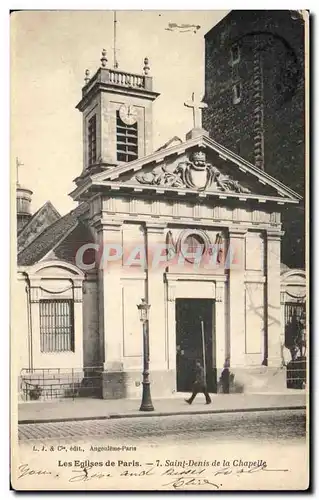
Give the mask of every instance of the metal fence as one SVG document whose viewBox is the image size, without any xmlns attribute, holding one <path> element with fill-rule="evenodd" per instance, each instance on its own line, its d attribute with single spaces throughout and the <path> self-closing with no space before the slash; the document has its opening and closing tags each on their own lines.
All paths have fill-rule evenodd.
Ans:
<svg viewBox="0 0 319 500">
<path fill-rule="evenodd" d="M 307 370 L 306 347 L 307 349 L 306 326 L 305 320 L 306 316 L 306 304 L 304 300 L 297 302 L 286 302 L 284 311 L 285 321 L 285 345 L 290 351 L 292 359 L 287 365 L 287 388 L 296 389 L 302 389 L 306 387 L 307 376 L 306 372 Z"/>
<path fill-rule="evenodd" d="M 85 367 L 82 369 L 52 368 L 44 369 L 22 369 L 20 375 L 20 392 L 21 398 L 25 401 L 37 400 L 41 401 L 45 400 L 86 397 L 91 398 L 102 398 L 102 374 L 103 370 L 101 366 L 95 367 Z"/>
<path fill-rule="evenodd" d="M 303 389 L 306 387 L 307 377 L 307 367 L 306 363 L 307 363 L 306 357 L 302 356 L 298 358 L 289 362 L 287 366 L 287 388 L 296 389 Z"/>
</svg>

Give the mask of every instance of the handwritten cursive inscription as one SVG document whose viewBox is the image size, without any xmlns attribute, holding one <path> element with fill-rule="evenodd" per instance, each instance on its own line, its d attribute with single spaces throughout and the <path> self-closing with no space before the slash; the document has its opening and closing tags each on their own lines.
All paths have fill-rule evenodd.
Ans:
<svg viewBox="0 0 319 500">
<path fill-rule="evenodd" d="M 262 464 L 262 465 L 249 468 L 238 467 L 224 467 L 218 470 L 213 473 L 214 476 L 223 475 L 234 475 L 247 474 L 251 474 L 259 472 L 288 472 L 288 469 L 269 469 L 266 464 Z"/>
<path fill-rule="evenodd" d="M 212 489 L 219 489 L 223 484 L 217 484 L 203 475 L 210 475 L 214 477 L 219 476 L 223 476 L 248 474 L 252 474 L 260 472 L 288 472 L 288 469 L 269 469 L 266 464 L 261 464 L 263 465 L 248 468 L 242 467 L 224 467 L 214 471 L 207 471 L 207 469 L 186 469 L 181 471 L 173 468 L 169 468 L 160 475 L 165 476 L 175 476 L 174 480 L 162 485 L 165 486 L 170 486 L 175 489 L 186 487 L 204 487 Z"/>
<path fill-rule="evenodd" d="M 171 486 L 174 490 L 182 488 L 219 489 L 223 485 L 213 481 L 218 476 L 237 476 L 251 474 L 270 472 L 288 472 L 288 469 L 272 469 L 267 467 L 266 463 L 251 467 L 234 467 L 228 466 L 217 469 L 203 468 L 182 468 L 169 467 L 159 474 L 164 479 L 168 480 L 168 482 L 163 483 L 163 487 Z M 92 465 L 88 466 L 72 470 L 71 475 L 68 480 L 71 483 L 89 482 L 95 480 L 107 479 L 113 477 L 110 472 L 101 472 Z M 43 468 L 35 469 L 31 467 L 26 463 L 18 467 L 19 474 L 18 479 L 29 476 L 37 477 L 42 476 L 49 476 L 59 478 L 59 474 Z M 133 477 L 154 476 L 157 472 L 155 467 L 133 470 L 116 471 L 122 477 Z"/>
<path fill-rule="evenodd" d="M 196 477 L 202 475 L 203 475 L 206 470 L 205 468 L 201 469 L 191 469 L 191 468 L 180 470 L 176 470 L 175 468 L 171 467 L 167 469 L 160 475 L 165 476 L 165 475 L 172 476 L 189 476 Z"/>
<path fill-rule="evenodd" d="M 171 486 L 175 489 L 181 488 L 184 487 L 195 487 L 197 488 L 203 486 L 209 486 L 211 490 L 212 489 L 219 489 L 219 485 L 216 484 L 212 482 L 205 478 L 191 477 L 179 477 L 168 483 L 162 485 L 165 486 Z"/>
<path fill-rule="evenodd" d="M 98 472 L 91 473 L 91 469 L 94 467 L 88 466 L 90 467 L 85 467 L 82 469 L 78 469 L 71 471 L 76 474 L 72 476 L 71 476 L 68 481 L 71 482 L 85 482 L 90 481 L 96 479 L 101 480 L 99 479 L 104 479 L 110 477 L 112 477 L 110 473 Z"/>
<path fill-rule="evenodd" d="M 133 471 L 126 470 L 121 473 L 120 476 L 128 476 L 132 477 L 133 476 L 138 477 L 154 475 L 155 474 L 154 470 L 155 470 L 154 468 L 150 468 L 150 469 L 141 470 L 137 472 Z"/>
<path fill-rule="evenodd" d="M 34 469 L 29 466 L 29 464 L 23 464 L 18 467 L 19 474 L 17 479 L 20 479 L 27 476 L 39 476 L 50 475 L 54 477 L 59 477 L 59 474 L 57 474 L 45 469 Z"/>
</svg>

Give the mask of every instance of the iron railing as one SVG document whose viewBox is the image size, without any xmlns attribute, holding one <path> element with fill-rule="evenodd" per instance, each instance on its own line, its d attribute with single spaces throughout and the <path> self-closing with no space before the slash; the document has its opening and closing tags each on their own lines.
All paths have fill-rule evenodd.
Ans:
<svg viewBox="0 0 319 500">
<path fill-rule="evenodd" d="M 22 400 L 27 401 L 61 399 L 69 398 L 74 399 L 79 397 L 102 398 L 102 375 L 103 369 L 100 365 L 94 367 L 84 367 L 83 369 L 65 368 L 31 369 L 22 369 L 20 375 L 20 393 Z"/>
<path fill-rule="evenodd" d="M 306 366 L 307 361 L 305 355 L 291 361 L 287 365 L 287 388 L 296 389 L 303 389 L 306 387 L 307 377 L 307 364 Z"/>
</svg>

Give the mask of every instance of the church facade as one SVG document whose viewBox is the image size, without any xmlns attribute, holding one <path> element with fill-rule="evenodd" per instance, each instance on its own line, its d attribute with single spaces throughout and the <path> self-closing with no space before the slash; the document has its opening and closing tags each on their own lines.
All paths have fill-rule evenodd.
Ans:
<svg viewBox="0 0 319 500">
<path fill-rule="evenodd" d="M 242 392 L 283 390 L 286 386 L 285 371 L 282 366 L 282 351 L 285 339 L 283 296 L 298 304 L 304 301 L 305 277 L 302 271 L 291 270 L 283 276 L 280 256 L 282 210 L 299 203 L 300 196 L 272 177 L 216 142 L 201 126 L 200 106 L 193 101 L 194 125 L 183 141 L 176 137 L 155 152 L 152 145 L 152 105 L 159 94 L 154 91 L 147 58 L 141 76 L 109 68 L 103 51 L 100 68 L 91 79 L 87 74 L 78 108 L 83 116 L 83 168 L 71 195 L 79 206 L 62 218 L 49 202 L 33 216 L 29 213 L 30 191 L 17 186 L 18 219 L 24 217 L 18 233 L 18 268 L 13 314 L 14 343 L 17 342 L 19 382 L 23 388 L 21 397 L 28 399 L 29 392 L 40 386 L 39 398 L 44 397 L 50 388 L 67 384 L 70 372 L 78 374 L 79 390 L 93 371 L 100 384 L 100 396 L 106 399 L 140 397 L 143 365 L 143 336 L 138 307 L 142 298 L 150 305 L 148 324 L 151 391 L 153 397 L 167 397 L 190 390 L 192 368 L 198 358 L 204 364 L 209 391 L 218 392 L 225 367 L 232 373 L 233 390 Z"/>
</svg>

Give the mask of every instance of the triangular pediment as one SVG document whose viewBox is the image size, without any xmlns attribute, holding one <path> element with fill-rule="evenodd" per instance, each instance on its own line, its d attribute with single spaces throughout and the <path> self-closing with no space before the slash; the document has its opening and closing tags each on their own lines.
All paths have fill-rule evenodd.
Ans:
<svg viewBox="0 0 319 500">
<path fill-rule="evenodd" d="M 17 245 L 18 247 L 18 252 L 20 252 L 39 236 L 43 231 L 57 220 L 62 217 L 49 200 L 31 217 L 31 218 L 28 222 L 23 228 L 18 235 Z"/>
<path fill-rule="evenodd" d="M 258 198 L 262 201 L 273 200 L 284 203 L 286 202 L 297 203 L 301 198 L 298 194 L 271 176 L 225 148 L 205 135 L 195 138 L 158 151 L 145 157 L 94 175 L 90 179 L 90 186 L 108 186 L 112 189 L 121 189 L 126 190 L 130 188 L 135 191 L 158 191 L 170 193 L 173 191 L 203 195 L 209 195 L 223 197 Z M 84 190 L 82 186 L 75 191 Z"/>
</svg>

